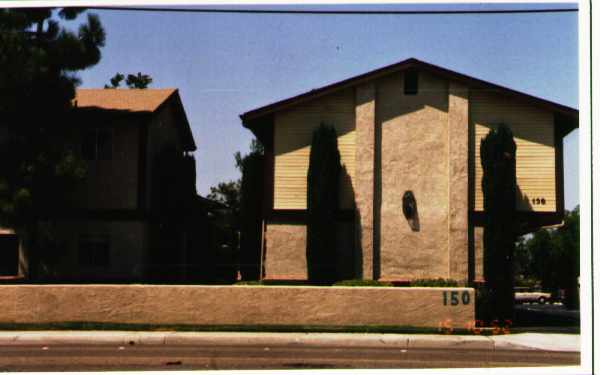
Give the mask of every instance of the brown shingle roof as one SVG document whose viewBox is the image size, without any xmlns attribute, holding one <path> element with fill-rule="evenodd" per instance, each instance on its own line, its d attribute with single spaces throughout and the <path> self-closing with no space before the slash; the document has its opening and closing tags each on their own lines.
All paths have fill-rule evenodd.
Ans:
<svg viewBox="0 0 600 375">
<path fill-rule="evenodd" d="M 169 87 L 168 89 L 77 89 L 74 105 L 79 108 L 92 107 L 113 110 L 142 111 L 153 112 L 173 94 L 178 90 Z"/>
<path fill-rule="evenodd" d="M 177 89 L 173 88 L 167 88 L 165 89 L 77 89 L 73 104 L 76 109 L 81 110 L 76 112 L 87 113 L 94 110 L 96 115 L 98 110 L 112 114 L 121 111 L 135 115 L 140 114 L 153 113 L 164 105 L 172 105 L 174 109 L 174 113 L 178 120 L 178 128 L 182 137 L 183 146 L 185 151 L 195 151 L 196 147 L 187 117 Z"/>
</svg>

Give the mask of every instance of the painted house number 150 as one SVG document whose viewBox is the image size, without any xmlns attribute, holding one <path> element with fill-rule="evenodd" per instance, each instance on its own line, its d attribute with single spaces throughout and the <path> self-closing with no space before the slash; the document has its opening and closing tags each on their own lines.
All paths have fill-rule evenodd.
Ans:
<svg viewBox="0 0 600 375">
<path fill-rule="evenodd" d="M 463 305 L 468 305 L 470 302 L 470 295 L 468 291 L 464 291 L 460 294 L 459 291 L 443 291 L 443 305 L 450 305 L 455 306 L 460 304 L 461 301 Z"/>
</svg>

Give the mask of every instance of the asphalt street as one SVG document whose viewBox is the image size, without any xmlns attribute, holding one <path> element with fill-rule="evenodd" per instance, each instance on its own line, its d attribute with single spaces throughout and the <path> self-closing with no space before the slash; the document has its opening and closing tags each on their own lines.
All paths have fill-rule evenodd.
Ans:
<svg viewBox="0 0 600 375">
<path fill-rule="evenodd" d="M 535 327 L 579 327 L 580 323 L 580 310 L 568 310 L 561 304 L 550 304 L 524 303 L 525 304 L 515 305 L 515 323 L 520 326 Z"/>
<path fill-rule="evenodd" d="M 0 371 L 90 371 L 113 370 L 209 370 L 228 369 L 232 370 L 247 369 L 318 369 L 341 368 L 450 368 L 552 366 L 579 365 L 581 355 L 577 352 L 563 352 L 536 350 L 525 350 L 431 349 L 373 348 L 324 346 L 320 347 L 257 346 L 190 346 L 96 345 L 50 346 L 28 345 L 26 346 L 0 346 Z"/>
</svg>

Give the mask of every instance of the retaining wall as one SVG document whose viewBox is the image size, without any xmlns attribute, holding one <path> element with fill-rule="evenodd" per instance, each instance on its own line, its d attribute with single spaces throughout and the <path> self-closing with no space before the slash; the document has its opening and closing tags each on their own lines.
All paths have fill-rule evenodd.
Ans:
<svg viewBox="0 0 600 375">
<path fill-rule="evenodd" d="M 475 297 L 473 288 L 327 287 L 284 286 L 187 286 L 153 285 L 0 285 L 0 323 L 102 322 L 106 323 L 211 325 L 323 325 L 344 326 L 381 325 L 423 327 L 438 327 L 443 324 L 458 328 L 467 328 L 474 320 Z"/>
</svg>

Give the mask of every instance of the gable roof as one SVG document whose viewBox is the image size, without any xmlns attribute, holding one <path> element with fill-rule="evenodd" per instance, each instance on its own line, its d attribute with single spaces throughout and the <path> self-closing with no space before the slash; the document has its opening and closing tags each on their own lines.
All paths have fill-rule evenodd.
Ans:
<svg viewBox="0 0 600 375">
<path fill-rule="evenodd" d="M 400 62 L 340 81 L 310 91 L 246 112 L 240 116 L 244 126 L 256 133 L 257 120 L 294 105 L 326 95 L 336 91 L 358 85 L 363 83 L 389 74 L 399 72 L 411 68 L 415 68 L 432 73 L 450 80 L 458 81 L 472 88 L 491 90 L 526 101 L 536 106 L 541 107 L 563 116 L 567 119 L 563 134 L 577 127 L 578 117 L 578 110 L 573 108 L 556 103 L 521 92 L 450 70 L 413 58 L 409 58 Z"/>
<path fill-rule="evenodd" d="M 154 112 L 177 90 L 172 88 L 167 89 L 77 89 L 73 104 L 78 108 L 92 107 L 111 110 L 117 110 Z"/>
<path fill-rule="evenodd" d="M 195 151 L 196 147 L 187 117 L 184 109 L 177 89 L 173 88 L 167 88 L 165 89 L 77 89 L 73 104 L 74 109 L 78 110 L 103 111 L 118 113 L 118 112 L 147 114 L 156 112 L 171 102 L 173 103 L 176 115 L 182 124 L 179 128 L 185 151 Z"/>
</svg>

